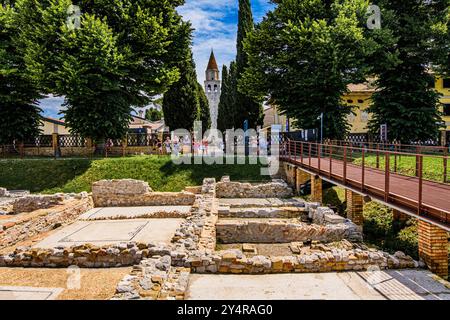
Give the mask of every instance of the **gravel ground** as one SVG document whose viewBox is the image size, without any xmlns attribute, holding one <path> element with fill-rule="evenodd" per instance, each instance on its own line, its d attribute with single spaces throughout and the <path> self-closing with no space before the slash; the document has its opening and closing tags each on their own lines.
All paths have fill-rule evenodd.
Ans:
<svg viewBox="0 0 450 320">
<path fill-rule="evenodd" d="M 20 286 L 43 287 L 62 288 L 65 290 L 56 298 L 59 300 L 103 300 L 111 298 L 114 295 L 117 283 L 127 274 L 132 270 L 129 266 L 125 268 L 97 269 L 80 269 L 81 280 L 79 289 L 68 289 L 67 286 L 69 277 L 73 278 L 73 270 L 64 269 L 24 268 L 0 268 L 0 286 Z"/>
</svg>

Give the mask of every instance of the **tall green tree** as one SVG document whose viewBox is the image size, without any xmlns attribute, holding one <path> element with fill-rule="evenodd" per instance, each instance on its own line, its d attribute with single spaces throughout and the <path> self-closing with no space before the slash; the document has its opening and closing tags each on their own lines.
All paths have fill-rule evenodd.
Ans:
<svg viewBox="0 0 450 320">
<path fill-rule="evenodd" d="M 10 1 L 0 1 L 0 144 L 12 144 L 15 139 L 19 143 L 35 137 L 39 134 L 40 118 L 40 109 L 37 105 L 37 101 L 41 96 L 39 92 L 38 85 L 28 77 L 25 64 L 24 57 L 18 49 L 18 41 L 17 37 L 20 26 L 17 22 L 15 9 L 10 5 Z"/>
<path fill-rule="evenodd" d="M 201 84 L 197 82 L 197 87 L 198 91 L 197 92 L 199 100 L 199 109 L 198 120 L 202 122 L 202 127 L 203 133 L 211 127 L 211 119 L 210 112 L 209 103 L 203 88 Z"/>
<path fill-rule="evenodd" d="M 198 83 L 195 68 L 195 64 L 193 60 L 191 49 L 188 49 L 185 58 L 177 64 L 181 74 L 179 80 L 171 86 L 169 90 L 164 94 L 163 105 L 163 110 L 165 123 L 171 130 L 182 129 L 193 130 L 194 121 L 198 119 L 198 116 L 200 107 L 198 93 Z"/>
<path fill-rule="evenodd" d="M 81 29 L 72 32 L 68 32 L 61 36 L 61 43 L 65 50 L 61 57 L 64 61 L 62 67 L 57 73 L 58 80 L 57 85 L 58 92 L 65 93 L 66 98 L 64 104 L 66 108 L 63 112 L 66 123 L 73 133 L 92 138 L 100 144 L 107 138 L 121 138 L 126 134 L 131 116 L 132 107 L 127 97 L 127 90 L 119 84 L 123 75 L 121 68 L 125 63 L 124 56 L 120 54 L 117 45 L 117 40 L 112 31 L 105 22 L 89 14 L 84 14 Z"/>
<path fill-rule="evenodd" d="M 228 125 L 232 122 L 228 119 L 230 119 L 229 104 L 229 96 L 230 78 L 227 66 L 223 64 L 222 71 L 222 79 L 221 94 L 219 103 L 218 108 L 218 123 L 217 125 L 219 130 L 224 131 L 229 128 L 232 128 Z"/>
<path fill-rule="evenodd" d="M 449 51 L 449 43 L 437 41 L 447 32 L 448 21 L 443 13 L 448 9 L 449 1 L 383 0 L 378 2 L 383 11 L 383 27 L 391 30 L 395 39 L 390 46 L 385 47 L 384 50 L 392 53 L 395 58 L 387 61 L 380 59 L 374 62 L 374 69 L 378 77 L 377 83 L 378 89 L 372 97 L 373 103 L 369 110 L 374 115 L 368 125 L 372 133 L 379 134 L 380 125 L 387 124 L 388 130 L 388 139 L 408 143 L 415 141 L 425 141 L 431 139 L 437 139 L 441 120 L 441 115 L 439 111 L 439 95 L 434 88 L 434 76 L 430 71 L 430 67 L 439 69 L 438 65 L 442 58 L 447 56 Z"/>
<path fill-rule="evenodd" d="M 147 109 L 145 114 L 145 118 L 150 121 L 158 121 L 162 119 L 163 117 L 163 112 L 155 108 L 149 108 L 151 109 Z"/>
<path fill-rule="evenodd" d="M 252 11 L 251 9 L 250 0 L 239 0 L 238 28 L 237 41 L 236 72 L 230 75 L 235 78 L 236 87 L 244 74 L 245 69 L 248 65 L 248 60 L 247 55 L 244 51 L 244 41 L 248 35 L 254 30 L 254 25 Z M 240 91 L 236 88 L 235 102 L 234 123 L 235 128 L 243 128 L 244 121 L 248 120 L 249 124 L 249 128 L 255 128 L 259 125 L 262 125 L 263 119 L 263 111 L 261 103 L 245 93 Z"/>
<path fill-rule="evenodd" d="M 191 26 L 183 21 L 175 8 L 184 2 L 180 0 L 121 0 L 77 1 L 81 11 L 81 29 L 69 28 L 68 23 L 75 16 L 70 10 L 71 0 L 17 0 L 16 4 L 19 22 L 21 26 L 20 37 L 29 74 L 43 85 L 46 91 L 66 97 L 64 116 L 74 133 L 102 141 L 106 138 L 124 136 L 130 120 L 131 107 L 143 107 L 149 104 L 153 96 L 167 90 L 171 84 L 179 79 L 179 69 L 174 65 L 185 57 L 185 49 L 190 42 Z M 86 49 L 91 46 L 91 53 Z"/>
<path fill-rule="evenodd" d="M 344 104 L 341 97 L 347 92 L 348 84 L 362 82 L 365 74 L 365 58 L 372 48 L 364 36 L 365 28 L 363 22 L 366 17 L 368 1 L 362 0 L 335 0 L 331 1 L 313 0 L 282 0 L 248 36 L 244 44 L 245 51 L 248 55 L 249 65 L 240 82 L 240 89 L 257 98 L 270 98 L 282 113 L 293 120 L 295 126 L 304 129 L 320 129 L 320 115 L 324 113 L 324 138 L 343 138 L 349 128 L 346 117 L 352 110 Z"/>
</svg>

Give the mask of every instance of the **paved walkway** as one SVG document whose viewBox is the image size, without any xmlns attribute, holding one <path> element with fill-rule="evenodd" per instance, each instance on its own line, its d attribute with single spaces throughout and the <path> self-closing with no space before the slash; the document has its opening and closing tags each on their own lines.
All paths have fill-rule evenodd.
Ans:
<svg viewBox="0 0 450 320">
<path fill-rule="evenodd" d="M 191 275 L 187 298 L 192 300 L 209 299 L 215 300 L 226 299 L 232 300 L 249 299 L 281 299 L 330 300 L 412 300 L 450 300 L 450 284 L 448 288 L 434 279 L 430 272 L 422 270 L 390 270 L 388 271 L 328 273 L 298 274 L 243 275 L 203 275 L 195 274 Z"/>
<path fill-rule="evenodd" d="M 423 180 L 422 202 L 423 210 L 428 211 L 430 215 L 443 222 L 447 219 L 447 225 L 450 226 L 450 196 L 450 185 L 431 181 Z M 408 206 L 417 213 L 417 207 L 419 195 L 419 179 L 416 177 L 410 177 L 399 174 L 391 173 L 389 184 L 389 201 Z M 365 167 L 364 184 L 367 193 L 374 196 L 383 197 L 385 190 L 385 170 Z M 347 183 L 359 188 L 361 187 L 362 179 L 362 166 L 347 163 L 346 176 Z M 336 159 L 332 159 L 331 172 L 331 180 L 342 182 L 344 174 L 344 162 Z M 294 163 L 301 164 L 307 168 L 318 171 L 319 167 L 319 158 L 311 158 L 311 164 L 308 158 L 302 158 L 291 156 L 290 161 Z M 327 178 L 330 174 L 330 158 L 320 158 L 320 167 L 321 175 Z"/>
</svg>

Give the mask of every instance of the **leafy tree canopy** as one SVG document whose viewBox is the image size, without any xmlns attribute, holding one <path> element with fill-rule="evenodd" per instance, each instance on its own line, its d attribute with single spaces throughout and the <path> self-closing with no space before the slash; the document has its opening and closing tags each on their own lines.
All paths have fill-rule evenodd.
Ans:
<svg viewBox="0 0 450 320">
<path fill-rule="evenodd" d="M 294 125 L 302 129 L 320 128 L 319 115 L 324 112 L 324 138 L 342 138 L 348 129 L 346 117 L 352 110 L 343 104 L 341 97 L 347 92 L 347 84 L 363 82 L 365 70 L 365 56 L 372 50 L 371 45 L 364 36 L 365 29 L 362 22 L 366 16 L 368 2 L 363 0 L 338 0 L 332 1 L 310 0 L 283 0 L 264 19 L 246 39 L 244 46 L 250 64 L 240 82 L 240 89 L 259 99 L 270 98 L 285 115 L 294 120 Z"/>
<path fill-rule="evenodd" d="M 23 57 L 17 49 L 17 35 L 19 31 L 19 26 L 16 21 L 16 12 L 10 5 L 11 1 L 0 1 L 0 144 L 11 144 L 15 140 L 22 142 L 36 137 L 39 133 L 40 118 L 39 114 L 41 110 L 37 107 L 37 101 L 41 96 L 37 84 L 28 77 Z"/>
</svg>

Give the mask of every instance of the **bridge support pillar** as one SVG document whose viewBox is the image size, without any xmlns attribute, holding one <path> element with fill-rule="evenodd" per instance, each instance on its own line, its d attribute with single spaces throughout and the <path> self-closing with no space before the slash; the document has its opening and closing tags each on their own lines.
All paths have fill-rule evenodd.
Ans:
<svg viewBox="0 0 450 320">
<path fill-rule="evenodd" d="M 347 218 L 349 219 L 358 226 L 362 228 L 363 226 L 364 221 L 363 214 L 364 200 L 363 196 L 350 190 L 346 190 L 347 202 Z"/>
<path fill-rule="evenodd" d="M 311 175 L 311 201 L 316 202 L 320 202 L 321 204 L 323 200 L 322 195 L 323 197 L 322 190 L 322 180 L 319 176 L 313 175 Z"/>
<path fill-rule="evenodd" d="M 305 172 L 299 168 L 297 166 L 296 171 L 296 189 L 297 193 L 300 193 L 301 186 L 305 184 L 311 179 L 311 175 Z"/>
<path fill-rule="evenodd" d="M 293 165 L 288 163 L 286 173 L 287 177 L 286 181 L 290 187 L 295 188 L 296 184 L 296 166 Z"/>
<path fill-rule="evenodd" d="M 419 220 L 418 224 L 419 250 L 419 256 L 432 272 L 440 276 L 445 279 L 448 279 L 448 237 L 447 232 L 443 229 L 424 221 Z"/>
</svg>

